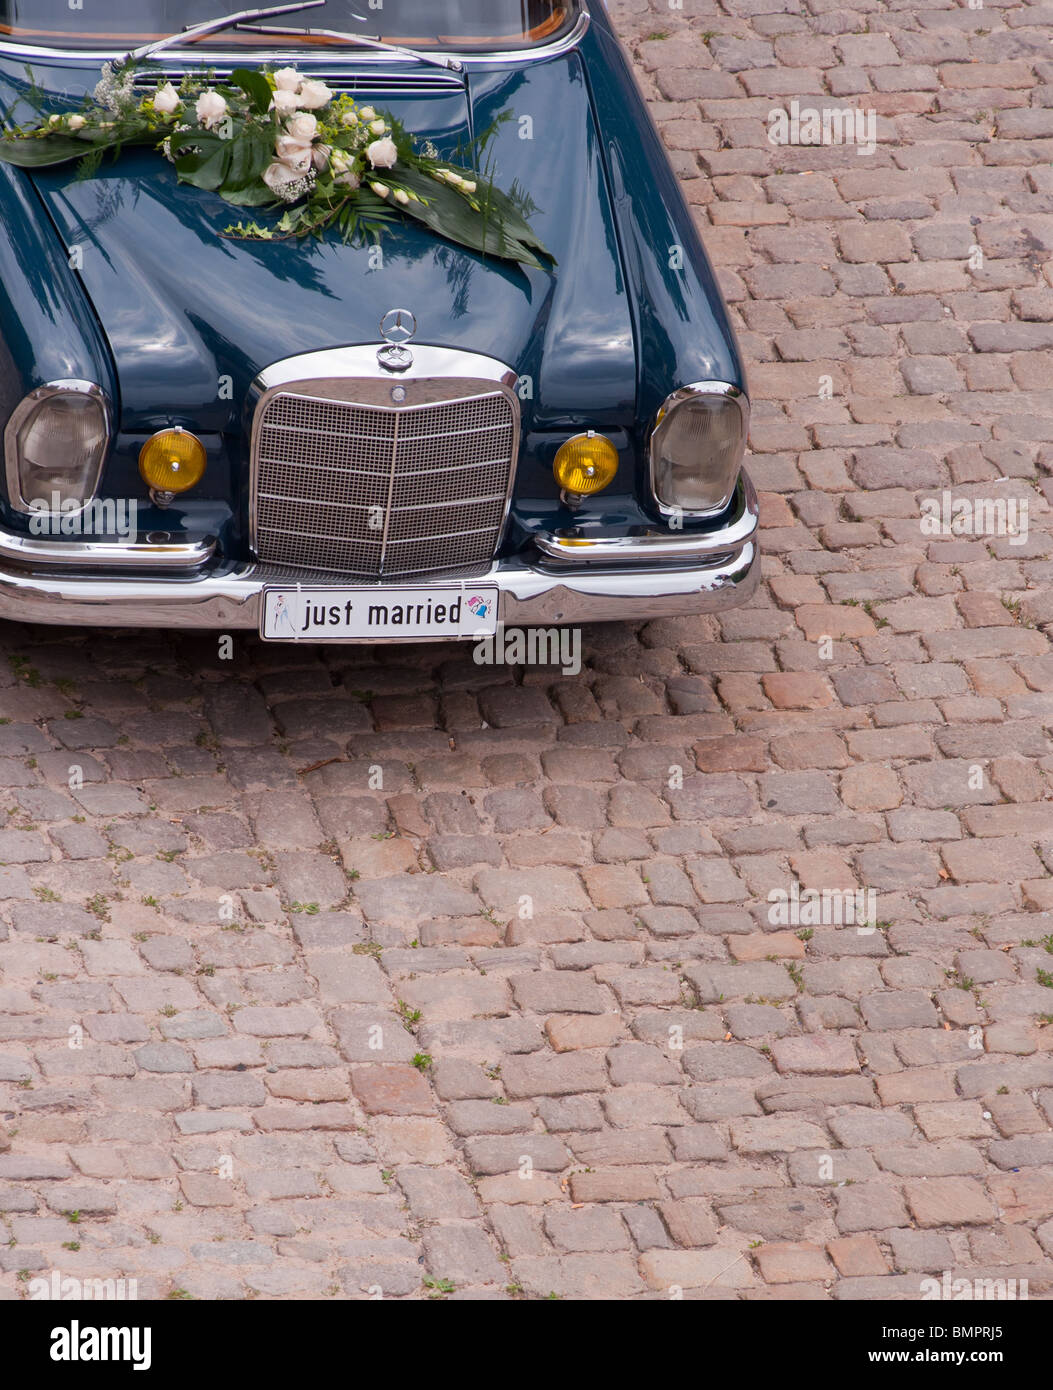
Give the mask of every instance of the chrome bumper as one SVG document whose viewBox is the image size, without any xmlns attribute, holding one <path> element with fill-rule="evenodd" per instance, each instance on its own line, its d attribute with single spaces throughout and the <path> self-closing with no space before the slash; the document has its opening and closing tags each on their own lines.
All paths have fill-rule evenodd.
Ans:
<svg viewBox="0 0 1053 1390">
<path fill-rule="evenodd" d="M 493 585 L 500 593 L 499 619 L 507 628 L 640 620 L 720 611 L 748 600 L 758 585 L 760 570 L 757 542 L 757 499 L 752 485 L 744 473 L 731 522 L 722 530 L 701 536 L 651 532 L 593 541 L 572 535 L 538 537 L 539 561 L 533 566 L 518 560 L 495 563 L 489 573 L 460 581 L 463 588 Z M 78 626 L 230 630 L 259 630 L 262 590 L 279 582 L 252 563 L 223 572 L 147 577 L 69 573 L 70 566 L 84 567 L 86 545 L 80 545 L 60 564 L 52 560 L 45 569 L 36 555 L 32 558 L 0 539 L 0 620 Z M 333 576 L 333 585 L 356 581 Z M 457 579 L 441 579 L 443 585 L 457 584 Z"/>
</svg>

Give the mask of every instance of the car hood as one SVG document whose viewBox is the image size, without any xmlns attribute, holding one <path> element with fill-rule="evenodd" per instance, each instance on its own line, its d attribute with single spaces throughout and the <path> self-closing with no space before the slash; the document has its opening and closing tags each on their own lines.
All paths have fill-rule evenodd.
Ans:
<svg viewBox="0 0 1053 1390">
<path fill-rule="evenodd" d="M 413 225 L 396 224 L 377 247 L 344 245 L 337 240 L 242 242 L 218 234 L 250 213 L 177 181 L 171 167 L 150 151 L 128 151 L 93 177 L 80 180 L 69 166 L 30 176 L 73 261 L 111 347 L 120 388 L 121 428 L 134 435 L 177 423 L 221 431 L 238 429 L 245 392 L 260 369 L 287 356 L 333 347 L 379 341 L 379 320 L 395 306 L 412 310 L 418 322 L 418 342 L 488 354 L 523 376 L 524 424 L 534 430 L 631 425 L 635 411 L 637 369 L 632 320 L 590 98 L 578 54 L 571 52 L 523 70 L 482 72 L 471 77 L 475 130 L 508 111 L 489 148 L 499 187 L 523 189 L 539 208 L 530 221 L 558 261 L 551 273 L 484 259 Z M 421 95 L 355 94 L 392 113 L 448 156 L 470 135 L 465 94 L 448 87 Z M 58 72 L 55 86 L 68 85 L 69 73 Z"/>
</svg>

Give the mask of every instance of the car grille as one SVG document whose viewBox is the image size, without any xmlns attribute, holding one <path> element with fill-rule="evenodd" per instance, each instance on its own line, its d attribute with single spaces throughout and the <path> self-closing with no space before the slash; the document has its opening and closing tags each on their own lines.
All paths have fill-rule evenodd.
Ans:
<svg viewBox="0 0 1053 1390">
<path fill-rule="evenodd" d="M 254 549 L 262 561 L 300 568 L 364 577 L 402 577 L 476 567 L 492 559 L 500 538 L 518 446 L 518 413 L 514 400 L 499 389 L 402 409 L 312 396 L 300 391 L 279 391 L 262 402 L 253 438 Z M 354 382 L 347 382 L 347 395 L 354 395 Z"/>
</svg>

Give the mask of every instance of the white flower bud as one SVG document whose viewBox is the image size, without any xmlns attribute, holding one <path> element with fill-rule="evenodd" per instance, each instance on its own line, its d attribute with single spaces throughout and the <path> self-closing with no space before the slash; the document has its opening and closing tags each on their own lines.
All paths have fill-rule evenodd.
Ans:
<svg viewBox="0 0 1053 1390">
<path fill-rule="evenodd" d="M 158 89 L 154 97 L 154 111 L 166 115 L 174 113 L 182 103 L 177 90 L 172 83 L 168 82 Z"/>
<path fill-rule="evenodd" d="M 393 140 L 385 138 L 373 142 L 367 147 L 366 152 L 367 157 L 374 168 L 393 168 L 397 161 L 397 148 Z"/>
<path fill-rule="evenodd" d="M 333 97 L 333 91 L 323 82 L 311 80 L 306 80 L 301 84 L 299 96 L 300 105 L 307 110 L 314 110 L 319 109 L 327 105 Z"/>
<path fill-rule="evenodd" d="M 227 102 L 220 94 L 210 91 L 206 91 L 198 98 L 195 109 L 198 121 L 207 128 L 211 128 L 222 120 L 227 112 Z"/>
<path fill-rule="evenodd" d="M 303 143 L 309 142 L 316 138 L 318 131 L 318 122 L 316 117 L 309 113 L 299 112 L 288 121 L 285 128 L 288 135 L 298 142 Z"/>
<path fill-rule="evenodd" d="M 272 108 L 277 111 L 280 116 L 287 116 L 296 113 L 300 108 L 300 99 L 297 93 L 282 88 L 274 92 L 272 100 Z"/>
</svg>

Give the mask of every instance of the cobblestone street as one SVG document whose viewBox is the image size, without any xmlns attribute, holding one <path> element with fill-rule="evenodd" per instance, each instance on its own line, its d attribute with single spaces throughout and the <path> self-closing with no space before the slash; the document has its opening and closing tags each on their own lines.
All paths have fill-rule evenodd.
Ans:
<svg viewBox="0 0 1053 1390">
<path fill-rule="evenodd" d="M 587 628 L 582 673 L 474 665 L 471 646 L 294 648 L 236 635 L 227 661 L 217 635 L 2 627 L 0 649 L 0 1298 L 25 1299 L 36 1276 L 137 1280 L 139 1298 L 247 1299 L 919 1299 L 925 1279 L 1027 1279 L 1031 1299 L 1053 1297 L 1053 744 L 1053 66 L 1050 10 L 1015 3 L 921 9 L 821 0 L 619 0 L 611 8 L 694 211 L 738 330 L 754 402 L 749 470 L 761 495 L 765 581 L 751 604 L 723 615 Z M 793 102 L 876 111 L 876 149 L 770 143 L 768 112 Z M 925 532 L 923 500 L 1026 500 L 1024 534 L 949 536 Z M 773 920 L 770 892 L 871 892 L 876 927 Z"/>
</svg>

